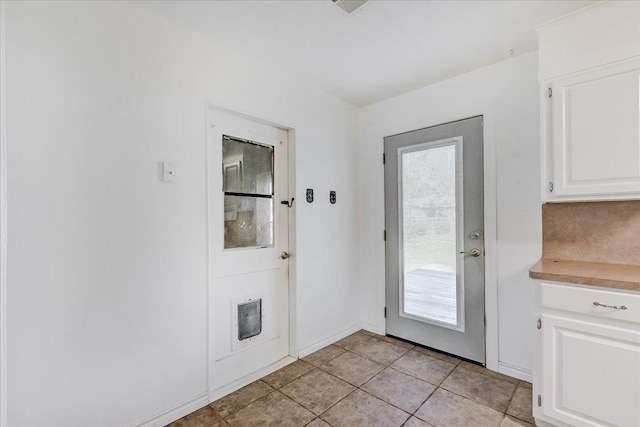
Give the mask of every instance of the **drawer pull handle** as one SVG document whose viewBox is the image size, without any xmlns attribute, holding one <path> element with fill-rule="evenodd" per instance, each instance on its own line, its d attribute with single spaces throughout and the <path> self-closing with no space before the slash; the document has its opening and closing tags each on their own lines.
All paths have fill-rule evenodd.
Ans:
<svg viewBox="0 0 640 427">
<path fill-rule="evenodd" d="M 623 305 L 619 306 L 618 306 L 603 304 L 602 304 L 598 302 L 593 302 L 593 305 L 596 306 L 600 307 L 616 309 L 621 310 L 626 310 L 629 308 Z"/>
</svg>

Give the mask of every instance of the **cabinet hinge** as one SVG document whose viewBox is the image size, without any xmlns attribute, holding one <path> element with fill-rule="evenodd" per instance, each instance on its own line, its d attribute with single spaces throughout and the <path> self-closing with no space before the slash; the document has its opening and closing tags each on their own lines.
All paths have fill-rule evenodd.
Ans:
<svg viewBox="0 0 640 427">
<path fill-rule="evenodd" d="M 541 395 L 538 395 L 537 398 L 537 403 L 540 408 L 542 405 L 542 399 Z"/>
<path fill-rule="evenodd" d="M 387 309 L 388 308 L 384 307 L 384 318 L 388 317 L 387 316 Z"/>
<path fill-rule="evenodd" d="M 549 190 L 549 192 L 553 192 L 554 187 L 553 182 L 550 181 L 548 186 Z"/>
<path fill-rule="evenodd" d="M 552 96 L 552 89 L 550 86 L 548 89 L 548 97 L 551 98 Z"/>
<path fill-rule="evenodd" d="M 386 155 L 387 154 L 383 153 L 383 164 L 386 164 Z"/>
<path fill-rule="evenodd" d="M 386 230 L 384 230 L 383 233 L 383 240 L 386 241 Z"/>
<path fill-rule="evenodd" d="M 542 326 L 542 323 L 541 318 L 538 318 L 537 321 L 537 329 L 540 330 Z"/>
</svg>

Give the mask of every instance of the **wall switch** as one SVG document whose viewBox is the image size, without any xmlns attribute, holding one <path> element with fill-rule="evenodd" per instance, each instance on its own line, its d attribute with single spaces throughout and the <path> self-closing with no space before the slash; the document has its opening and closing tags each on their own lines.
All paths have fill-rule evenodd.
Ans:
<svg viewBox="0 0 640 427">
<path fill-rule="evenodd" d="M 306 192 L 306 200 L 308 203 L 312 203 L 314 200 L 314 193 L 313 189 L 307 189 Z"/>
<path fill-rule="evenodd" d="M 175 181 L 175 169 L 172 163 L 170 162 L 165 162 L 167 161 L 163 162 L 163 182 L 168 183 L 174 183 Z"/>
<path fill-rule="evenodd" d="M 336 202 L 336 191 L 330 191 L 329 200 L 331 204 L 335 204 Z"/>
</svg>

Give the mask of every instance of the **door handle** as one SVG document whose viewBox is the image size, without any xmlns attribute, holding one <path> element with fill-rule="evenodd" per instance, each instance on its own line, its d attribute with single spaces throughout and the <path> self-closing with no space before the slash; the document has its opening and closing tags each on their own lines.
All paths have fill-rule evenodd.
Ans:
<svg viewBox="0 0 640 427">
<path fill-rule="evenodd" d="M 295 198 L 291 198 L 291 200 L 290 202 L 286 200 L 282 201 L 281 200 L 281 204 L 286 205 L 290 208 L 292 207 L 294 202 Z"/>
<path fill-rule="evenodd" d="M 610 305 L 604 304 L 597 302 L 593 302 L 593 305 L 596 306 L 606 308 L 608 308 L 620 310 L 627 310 L 628 308 L 627 306 L 621 305 L 615 306 L 617 305 Z"/>
<path fill-rule="evenodd" d="M 475 248 L 474 248 L 469 251 L 461 251 L 460 254 L 467 254 L 473 257 L 479 257 L 481 253 L 479 249 Z"/>
<path fill-rule="evenodd" d="M 284 251 L 283 251 L 280 256 L 282 260 L 283 259 L 288 259 L 290 256 L 288 252 Z"/>
</svg>

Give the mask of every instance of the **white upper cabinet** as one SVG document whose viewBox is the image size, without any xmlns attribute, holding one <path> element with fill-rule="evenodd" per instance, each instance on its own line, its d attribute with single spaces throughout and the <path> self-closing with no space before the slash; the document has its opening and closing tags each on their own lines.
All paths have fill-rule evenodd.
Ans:
<svg viewBox="0 0 640 427">
<path fill-rule="evenodd" d="M 615 2 L 600 4 L 542 26 L 539 30 L 540 50 L 540 76 L 542 92 L 543 199 L 548 201 L 575 200 L 631 199 L 640 198 L 640 2 Z"/>
<path fill-rule="evenodd" d="M 556 198 L 577 196 L 587 198 L 594 196 L 608 196 L 615 197 L 640 195 L 640 133 L 639 129 L 640 103 L 640 58 L 575 74 L 552 81 L 548 86 L 551 96 L 548 101 L 550 112 L 550 138 L 549 153 L 552 159 L 551 176 L 549 180 L 553 185 L 552 195 Z"/>
</svg>

